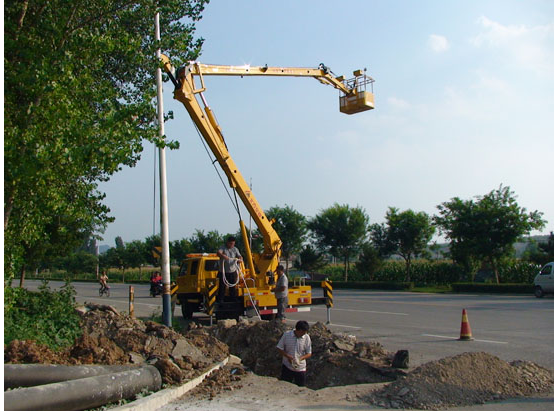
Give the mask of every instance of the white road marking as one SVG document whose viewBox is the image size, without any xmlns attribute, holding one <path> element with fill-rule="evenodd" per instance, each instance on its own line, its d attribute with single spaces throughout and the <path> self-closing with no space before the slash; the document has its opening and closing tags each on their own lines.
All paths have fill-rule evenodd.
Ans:
<svg viewBox="0 0 554 411">
<path fill-rule="evenodd" d="M 446 336 L 427 334 L 422 334 L 422 336 L 426 336 L 440 338 L 454 340 L 458 340 L 458 338 L 450 336 Z M 488 340 L 474 339 L 471 341 L 483 342 L 487 343 L 504 344 L 508 344 L 508 342 L 504 342 L 500 341 Z"/>
<path fill-rule="evenodd" d="M 329 326 L 340 327 L 357 329 L 361 329 L 361 327 L 338 324 L 332 323 L 330 324 L 325 324 L 328 328 Z M 296 323 L 297 320 L 286 319 L 286 321 Z M 317 322 L 315 321 L 311 322 L 314 324 Z"/>
<path fill-rule="evenodd" d="M 339 311 L 358 312 L 367 313 L 382 314 L 395 315 L 406 316 L 410 315 L 407 313 L 391 312 L 381 311 L 361 310 L 346 309 L 332 308 L 332 311 Z M 326 308 L 314 306 L 311 308 L 316 309 L 326 309 Z"/>
</svg>

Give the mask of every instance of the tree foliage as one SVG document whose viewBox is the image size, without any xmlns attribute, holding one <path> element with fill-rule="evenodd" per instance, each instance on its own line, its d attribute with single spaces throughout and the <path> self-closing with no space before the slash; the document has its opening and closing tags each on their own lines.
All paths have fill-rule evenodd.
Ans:
<svg viewBox="0 0 554 411">
<path fill-rule="evenodd" d="M 225 243 L 225 238 L 217 230 L 209 231 L 206 235 L 203 230 L 196 230 L 190 241 L 193 252 L 202 253 L 214 253 Z"/>
<path fill-rule="evenodd" d="M 356 269 L 362 276 L 364 280 L 373 281 L 375 280 L 375 273 L 383 266 L 384 260 L 379 251 L 372 242 L 367 242 L 362 245 L 360 256 L 358 260 L 355 265 Z"/>
<path fill-rule="evenodd" d="M 463 200 L 457 197 L 438 206 L 439 215 L 434 217 L 435 222 L 450 241 L 450 248 L 452 256 L 455 260 L 484 262 L 490 265 L 495 273 L 497 283 L 499 283 L 498 266 L 502 259 L 512 254 L 514 244 L 522 235 L 529 234 L 531 230 L 543 228 L 546 222 L 542 217 L 542 212 L 536 211 L 527 213 L 526 209 L 519 206 L 514 193 L 507 187 L 500 187 L 483 196 L 479 196 L 470 200 Z"/>
<path fill-rule="evenodd" d="M 38 292 L 29 291 L 23 288 L 13 288 L 9 287 L 5 289 L 4 336 L 4 345 L 15 339 L 22 340 L 34 340 L 40 344 L 44 344 L 55 350 L 71 346 L 82 333 L 79 316 L 75 309 L 75 291 L 69 283 L 65 284 L 60 291 L 52 291 L 45 282 L 39 288 Z"/>
<path fill-rule="evenodd" d="M 402 257 L 406 264 L 406 281 L 411 281 L 410 273 L 411 263 L 413 258 L 426 255 L 428 245 L 435 231 L 431 218 L 424 212 L 414 212 L 412 209 L 401 212 L 396 208 L 390 207 L 386 214 L 386 224 L 377 225 L 373 225 L 371 229 L 371 237 L 373 242 L 379 250 L 379 255 L 387 255 L 396 254 Z"/>
<path fill-rule="evenodd" d="M 197 57 L 203 40 L 194 40 L 194 22 L 199 20 L 206 0 L 155 0 L 116 1 L 90 0 L 86 2 L 12 0 L 4 3 L 4 194 L 5 272 L 12 274 L 27 262 L 33 262 L 46 256 L 57 256 L 75 248 L 91 233 L 99 232 L 110 221 L 109 210 L 102 202 L 104 195 L 97 190 L 97 182 L 106 180 L 123 165 L 133 166 L 140 157 L 143 139 L 160 142 L 157 137 L 154 74 L 158 64 L 154 50 L 159 46 L 172 57 L 175 64 Z M 153 37 L 153 16 L 160 11 L 162 40 L 158 45 Z"/>
<path fill-rule="evenodd" d="M 327 264 L 325 261 L 323 254 L 315 249 L 311 245 L 307 244 L 301 250 L 298 257 L 299 257 L 295 262 L 295 267 L 299 269 L 304 271 L 311 272 L 316 271 L 322 268 Z"/>
<path fill-rule="evenodd" d="M 273 227 L 283 242 L 282 247 L 282 254 L 286 259 L 287 269 L 288 271 L 288 262 L 292 255 L 298 253 L 302 248 L 302 246 L 306 239 L 308 231 L 307 226 L 307 218 L 290 206 L 286 205 L 285 207 L 274 206 L 267 210 L 266 215 L 269 220 L 274 220 Z"/>
<path fill-rule="evenodd" d="M 308 227 L 311 231 L 318 246 L 335 257 L 342 258 L 344 265 L 344 280 L 348 281 L 348 268 L 350 259 L 359 253 L 360 248 L 367 238 L 369 219 L 364 209 L 360 207 L 352 208 L 348 205 L 340 205 L 336 203 L 332 206 L 323 210 L 311 220 L 308 223 Z"/>
</svg>

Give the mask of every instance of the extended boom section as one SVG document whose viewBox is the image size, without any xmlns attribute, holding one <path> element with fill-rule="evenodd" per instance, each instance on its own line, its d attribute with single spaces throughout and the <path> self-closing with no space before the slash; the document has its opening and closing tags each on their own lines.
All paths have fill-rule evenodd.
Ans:
<svg viewBox="0 0 554 411">
<path fill-rule="evenodd" d="M 354 77 L 350 79 L 335 76 L 329 68 L 322 64 L 315 68 L 213 65 L 191 62 L 175 72 L 167 56 L 161 55 L 162 62 L 175 87 L 174 98 L 182 103 L 228 179 L 230 187 L 234 189 L 257 226 L 263 237 L 264 249 L 261 254 L 252 254 L 249 248 L 244 223 L 240 223 L 246 249 L 247 279 L 251 282 L 248 286 L 246 280 L 240 285 L 239 301 L 235 301 L 228 316 L 232 317 L 239 312 L 243 313 L 247 307 L 264 306 L 266 312 L 272 311 L 276 306 L 276 300 L 271 290 L 271 285 L 275 279 L 275 271 L 280 259 L 282 242 L 229 153 L 221 128 L 204 95 L 206 88 L 203 76 L 242 76 L 312 77 L 324 84 L 339 90 L 340 112 L 351 114 L 374 109 L 373 88 L 373 79 L 360 70 L 354 71 Z M 197 255 L 185 261 L 180 271 L 178 296 L 185 317 L 190 317 L 194 311 L 205 311 L 206 291 L 217 282 L 217 271 L 208 268 L 216 258 L 212 255 L 201 256 Z M 289 311 L 299 311 L 303 305 L 308 310 L 311 303 L 311 286 L 300 285 L 289 291 Z M 221 305 L 215 316 L 223 316 Z"/>
</svg>

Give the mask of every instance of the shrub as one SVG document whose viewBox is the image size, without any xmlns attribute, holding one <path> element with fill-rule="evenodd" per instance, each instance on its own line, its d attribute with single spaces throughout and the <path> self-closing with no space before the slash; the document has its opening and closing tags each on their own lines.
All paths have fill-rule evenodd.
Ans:
<svg viewBox="0 0 554 411">
<path fill-rule="evenodd" d="M 76 338 L 81 335 L 80 320 L 75 310 L 75 290 L 68 281 L 59 291 L 52 291 L 44 281 L 37 293 L 20 288 L 5 287 L 4 341 L 5 345 L 14 340 L 34 340 L 38 343 L 46 345 L 53 349 L 58 350 L 73 344 Z"/>
</svg>

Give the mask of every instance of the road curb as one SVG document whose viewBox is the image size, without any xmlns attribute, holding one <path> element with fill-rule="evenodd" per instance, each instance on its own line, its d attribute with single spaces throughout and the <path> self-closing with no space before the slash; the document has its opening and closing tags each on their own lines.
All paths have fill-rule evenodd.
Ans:
<svg viewBox="0 0 554 411">
<path fill-rule="evenodd" d="M 180 386 L 168 388 L 157 392 L 153 394 L 116 408 L 111 408 L 111 410 L 118 411 L 128 410 L 145 411 L 152 411 L 164 406 L 180 397 L 203 382 L 205 378 L 215 371 L 226 365 L 229 360 L 229 356 L 226 359 L 211 367 L 208 371 Z"/>
</svg>

